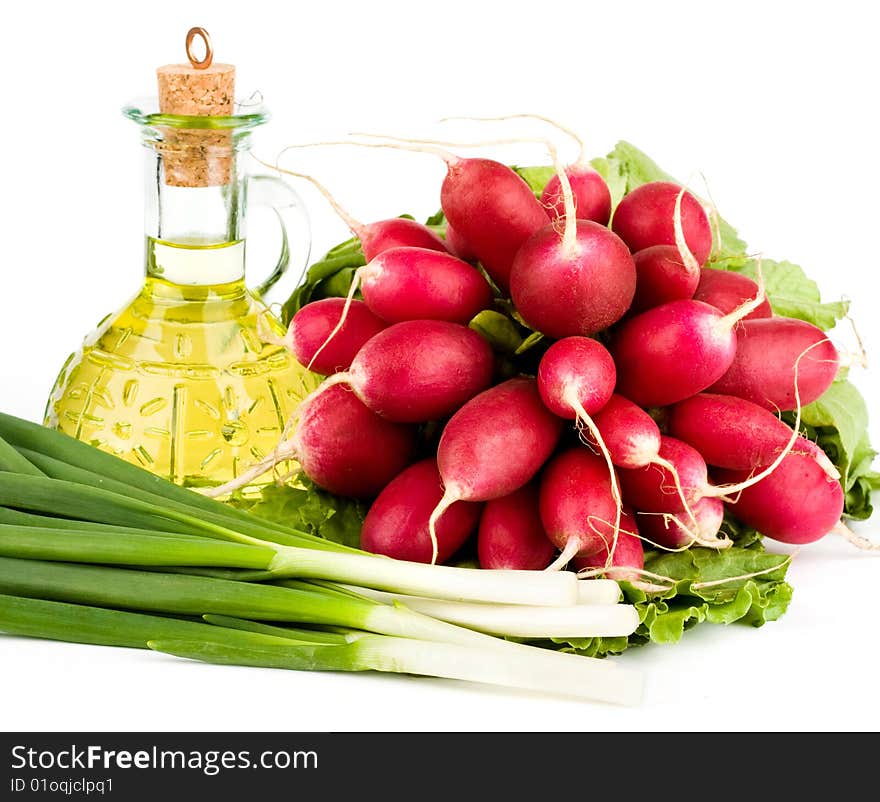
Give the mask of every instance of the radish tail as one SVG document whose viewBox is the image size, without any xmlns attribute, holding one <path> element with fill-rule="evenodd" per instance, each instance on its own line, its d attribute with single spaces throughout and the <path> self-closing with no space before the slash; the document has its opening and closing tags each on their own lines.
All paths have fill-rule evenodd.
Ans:
<svg viewBox="0 0 880 802">
<path fill-rule="evenodd" d="M 287 443 L 279 443 L 278 447 L 269 455 L 233 479 L 221 485 L 201 491 L 203 495 L 212 498 L 224 496 L 246 486 L 283 461 L 296 457 L 294 445 Z"/>
<path fill-rule="evenodd" d="M 560 188 L 564 199 L 565 219 L 562 240 L 562 246 L 563 254 L 567 256 L 573 254 L 577 246 L 577 224 L 575 200 L 569 177 L 559 158 L 557 150 L 553 144 L 548 142 L 547 147 L 560 184 Z"/>
<path fill-rule="evenodd" d="M 307 369 L 311 370 L 315 361 L 323 351 L 339 332 L 344 325 L 350 310 L 352 301 L 361 283 L 363 275 L 364 266 L 356 270 L 339 319 L 336 325 L 321 345 L 314 354 L 307 365 Z"/>
<path fill-rule="evenodd" d="M 437 564 L 439 550 L 436 529 L 437 524 L 441 517 L 450 506 L 460 499 L 458 493 L 452 486 L 447 487 L 442 498 L 431 514 L 429 521 L 429 534 L 432 546 L 432 552 L 431 565 Z"/>
<path fill-rule="evenodd" d="M 278 172 L 308 181 L 321 193 L 336 213 L 356 236 L 360 238 L 365 228 L 364 224 L 352 216 L 345 208 L 341 206 L 332 194 L 322 183 L 312 176 L 280 167 L 277 163 L 273 164 L 268 163 L 258 158 L 253 157 L 262 165 Z"/>
<path fill-rule="evenodd" d="M 765 285 L 762 268 L 762 261 L 759 255 L 756 264 L 758 290 L 754 298 L 743 303 L 742 305 L 720 319 L 718 323 L 719 326 L 726 329 L 732 329 L 736 324 L 757 308 L 765 301 L 766 297 Z"/>
<path fill-rule="evenodd" d="M 506 121 L 516 119 L 530 119 L 543 122 L 555 128 L 575 141 L 579 148 L 579 153 L 576 165 L 587 165 L 589 161 L 584 141 L 574 130 L 548 117 L 539 114 L 525 113 L 514 114 L 491 117 L 453 116 L 443 118 L 438 122 L 459 121 L 472 121 L 485 122 Z"/>
<path fill-rule="evenodd" d="M 568 392 L 563 399 L 572 407 L 578 418 L 588 429 L 600 450 L 606 462 L 609 472 L 612 496 L 615 504 L 615 519 L 612 544 L 608 551 L 606 566 L 611 567 L 619 536 L 622 511 L 622 499 L 615 469 L 609 451 L 599 431 L 591 417 L 586 411 L 574 392 Z"/>
<path fill-rule="evenodd" d="M 674 225 L 675 243 L 685 268 L 692 274 L 699 274 L 700 266 L 686 241 L 683 230 L 682 221 L 681 206 L 683 197 L 687 191 L 687 187 L 683 186 L 677 196 L 676 199 L 673 218 Z"/>
<path fill-rule="evenodd" d="M 872 541 L 862 536 L 857 534 L 850 529 L 841 521 L 830 531 L 841 536 L 853 545 L 860 549 L 868 551 L 880 551 L 880 544 Z"/>
<path fill-rule="evenodd" d="M 658 455 L 650 462 L 668 471 L 672 477 L 678 495 L 684 509 L 696 530 L 697 526 L 697 519 L 688 502 L 683 489 L 677 469 L 673 464 Z"/>
<path fill-rule="evenodd" d="M 348 146 L 368 148 L 384 148 L 432 154 L 438 156 L 449 165 L 457 163 L 461 159 L 450 152 L 436 148 L 425 146 L 410 146 L 389 142 L 361 142 L 350 140 L 329 140 L 316 142 L 288 145 L 279 152 L 278 159 L 288 150 L 316 147 L 331 146 Z M 362 134 L 362 136 L 373 136 L 368 134 Z"/>
<path fill-rule="evenodd" d="M 813 349 L 830 341 L 826 338 L 810 345 L 797 357 L 794 367 L 794 391 L 796 406 L 796 417 L 790 438 L 785 447 L 771 464 L 762 471 L 746 480 L 736 484 L 718 486 L 707 489 L 704 495 L 714 497 L 723 497 L 738 493 L 756 484 L 772 474 L 794 447 L 800 432 L 802 409 L 798 380 L 798 375 L 800 360 Z M 816 460 L 822 467 L 827 471 L 821 461 Z"/>
<path fill-rule="evenodd" d="M 564 569 L 573 558 L 577 555 L 580 548 L 580 544 L 576 538 L 570 538 L 566 543 L 564 548 L 560 554 L 553 563 L 543 570 L 548 571 L 558 571 Z"/>
</svg>

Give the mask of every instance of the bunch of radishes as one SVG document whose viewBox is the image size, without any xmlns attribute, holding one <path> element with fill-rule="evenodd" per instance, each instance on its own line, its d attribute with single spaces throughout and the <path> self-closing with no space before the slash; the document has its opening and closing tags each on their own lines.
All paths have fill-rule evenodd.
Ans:
<svg viewBox="0 0 880 802">
<path fill-rule="evenodd" d="M 647 183 L 624 196 L 611 218 L 611 195 L 601 175 L 581 162 L 558 171 L 539 199 L 513 169 L 487 158 L 460 158 L 444 152 L 448 168 L 440 196 L 448 226 L 446 241 L 416 222 L 397 218 L 353 227 L 366 255 L 348 299 L 330 298 L 307 304 L 291 320 L 288 344 L 300 364 L 329 377 L 301 406 L 294 436 L 270 459 L 296 458 L 311 481 L 337 495 L 373 499 L 362 532 L 362 548 L 404 560 L 446 562 L 476 531 L 478 559 L 483 568 L 541 569 L 568 565 L 617 578 L 637 578 L 644 564 L 642 540 L 664 549 L 731 545 L 719 535 L 724 509 L 767 536 L 788 543 L 810 543 L 836 527 L 845 498 L 835 468 L 820 449 L 781 421 L 776 413 L 809 404 L 830 386 L 838 370 L 838 353 L 819 328 L 799 320 L 774 317 L 760 285 L 743 275 L 706 267 L 714 243 L 705 206 L 685 188 L 670 182 Z M 496 356 L 487 341 L 467 324 L 482 310 L 512 304 L 520 321 L 545 336 L 536 375 L 500 379 Z M 250 479 L 267 469 L 263 462 L 250 472 Z M 440 430 L 439 442 L 422 435 Z"/>
</svg>

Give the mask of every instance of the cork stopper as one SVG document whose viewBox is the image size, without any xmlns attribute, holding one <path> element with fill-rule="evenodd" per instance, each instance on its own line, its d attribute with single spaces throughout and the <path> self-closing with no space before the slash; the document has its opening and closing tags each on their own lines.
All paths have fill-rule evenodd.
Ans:
<svg viewBox="0 0 880 802">
<path fill-rule="evenodd" d="M 169 64 L 157 68 L 160 113 L 182 116 L 232 116 L 234 108 L 235 65 L 213 63 L 213 52 L 208 34 L 203 28 L 192 28 L 187 35 L 185 47 L 190 64 Z M 170 186 L 193 187 L 217 186 L 229 183 L 233 172 L 232 132 L 196 129 L 164 128 L 161 149 L 164 163 L 165 183 Z M 196 37 L 203 39 L 206 55 L 201 59 L 196 58 L 193 48 Z"/>
</svg>

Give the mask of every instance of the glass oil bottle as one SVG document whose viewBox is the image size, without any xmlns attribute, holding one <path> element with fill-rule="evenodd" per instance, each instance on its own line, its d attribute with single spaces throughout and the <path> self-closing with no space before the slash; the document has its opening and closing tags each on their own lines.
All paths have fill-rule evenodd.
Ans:
<svg viewBox="0 0 880 802">
<path fill-rule="evenodd" d="M 126 106 L 124 114 L 140 126 L 146 156 L 145 279 L 139 292 L 122 310 L 105 318 L 63 366 L 47 405 L 46 424 L 187 487 L 209 487 L 225 483 L 275 449 L 297 403 L 318 385 L 318 378 L 301 368 L 281 342 L 285 330 L 266 306 L 272 290 L 282 300 L 300 277 L 288 269 L 292 250 L 303 268 L 309 252 L 308 222 L 300 199 L 286 183 L 273 176 L 248 176 L 246 165 L 251 130 L 268 120 L 262 107 L 234 105 L 234 66 L 211 63 L 208 35 L 199 29 L 208 51 L 202 62 L 192 56 L 193 31 L 186 42 L 191 64 L 159 68 L 159 110 L 149 111 L 145 103 Z M 247 207 L 268 206 L 275 210 L 282 229 L 283 256 L 268 279 L 252 291 L 245 280 Z M 273 476 L 266 474 L 243 491 L 254 496 Z M 294 471 L 295 464 L 280 465 L 275 471 Z"/>
</svg>

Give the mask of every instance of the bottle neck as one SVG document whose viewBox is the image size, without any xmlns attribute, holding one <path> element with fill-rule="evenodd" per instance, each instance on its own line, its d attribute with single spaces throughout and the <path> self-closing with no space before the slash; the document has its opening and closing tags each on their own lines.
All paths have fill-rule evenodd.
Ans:
<svg viewBox="0 0 880 802">
<path fill-rule="evenodd" d="M 244 276 L 244 240 L 246 197 L 246 176 L 240 165 L 245 153 L 242 141 L 233 145 L 231 141 L 208 147 L 199 142 L 187 143 L 176 140 L 171 147 L 167 141 L 146 142 L 145 207 L 145 272 L 149 276 L 180 285 L 223 285 L 242 280 Z"/>
</svg>

